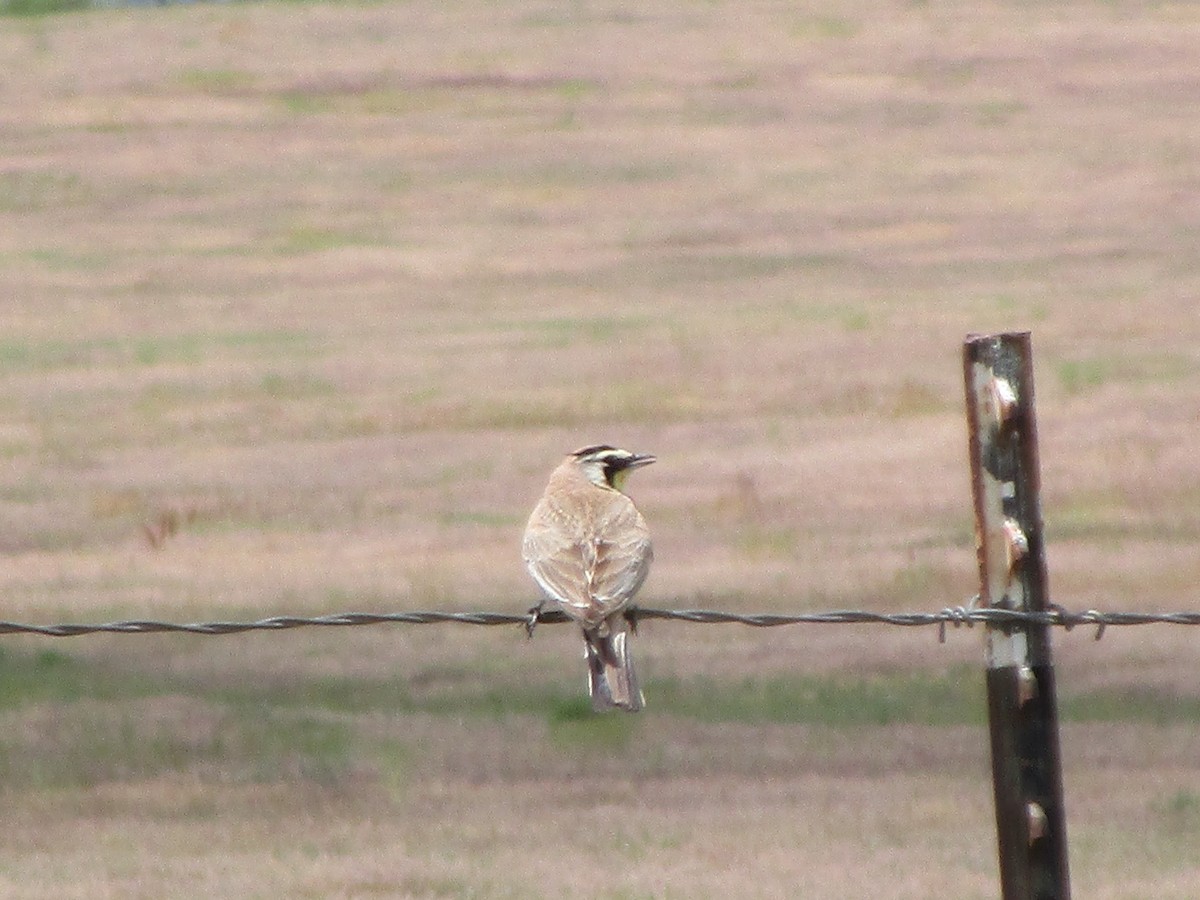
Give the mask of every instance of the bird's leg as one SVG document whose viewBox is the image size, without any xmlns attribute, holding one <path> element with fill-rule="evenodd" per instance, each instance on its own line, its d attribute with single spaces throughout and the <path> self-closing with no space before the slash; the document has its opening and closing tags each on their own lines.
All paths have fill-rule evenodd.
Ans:
<svg viewBox="0 0 1200 900">
<path fill-rule="evenodd" d="M 540 620 L 540 615 L 545 601 L 543 600 L 528 610 L 527 618 L 524 624 L 528 639 L 532 639 L 534 631 Z"/>
<path fill-rule="evenodd" d="M 626 607 L 623 613 L 624 618 L 628 624 L 631 633 L 636 635 L 638 630 L 638 607 L 631 605 Z"/>
</svg>

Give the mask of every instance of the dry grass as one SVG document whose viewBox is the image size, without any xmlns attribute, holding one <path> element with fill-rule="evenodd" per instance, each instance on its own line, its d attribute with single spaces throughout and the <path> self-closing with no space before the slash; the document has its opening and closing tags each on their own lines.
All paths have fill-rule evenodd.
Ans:
<svg viewBox="0 0 1200 900">
<path fill-rule="evenodd" d="M 967 331 L 1034 330 L 1052 591 L 1064 606 L 1163 609 L 1188 606 L 1200 571 L 1195 398 L 1200 390 L 1198 232 L 1197 14 L 1186 4 L 800 4 L 459 4 L 264 4 L 92 13 L 6 21 L 0 39 L 8 73 L 0 89 L 0 554 L 6 619 L 211 618 L 354 608 L 526 608 L 532 594 L 515 549 L 524 515 L 559 453 L 597 438 L 654 450 L 662 461 L 633 486 L 655 532 L 658 562 L 644 599 L 750 609 L 943 607 L 974 592 L 958 347 Z M 878 897 L 995 897 L 985 740 L 978 724 L 978 638 L 838 628 L 760 632 L 650 624 L 637 642 L 651 709 L 637 722 L 584 716 L 575 639 L 548 628 L 533 642 L 456 628 L 248 636 L 5 641 L 5 842 L 0 892 L 15 897 L 239 896 L 582 897 Z M 1059 637 L 1071 838 L 1078 894 L 1098 898 L 1194 896 L 1197 835 L 1195 641 L 1179 629 Z"/>
</svg>

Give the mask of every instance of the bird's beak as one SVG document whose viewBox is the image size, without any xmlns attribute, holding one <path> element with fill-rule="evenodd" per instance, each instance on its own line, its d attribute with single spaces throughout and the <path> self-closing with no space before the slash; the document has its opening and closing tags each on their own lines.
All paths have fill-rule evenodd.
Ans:
<svg viewBox="0 0 1200 900">
<path fill-rule="evenodd" d="M 631 470 L 645 466 L 656 462 L 656 456 L 648 454 L 635 454 L 629 461 L 626 468 Z"/>
</svg>

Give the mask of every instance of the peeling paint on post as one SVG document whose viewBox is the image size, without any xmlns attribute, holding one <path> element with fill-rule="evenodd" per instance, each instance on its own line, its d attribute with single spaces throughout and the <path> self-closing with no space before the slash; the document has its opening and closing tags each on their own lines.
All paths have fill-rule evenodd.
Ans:
<svg viewBox="0 0 1200 900">
<path fill-rule="evenodd" d="M 1020 624 L 989 625 L 986 632 L 987 690 L 1002 897 L 1006 900 L 1070 900 L 1055 683 L 1048 625 Z M 1049 609 L 1040 500 L 1031 343 L 1029 333 L 1008 333 L 994 336 L 968 336 L 964 344 L 964 373 L 982 605 L 1007 609 L 1041 611 Z"/>
</svg>

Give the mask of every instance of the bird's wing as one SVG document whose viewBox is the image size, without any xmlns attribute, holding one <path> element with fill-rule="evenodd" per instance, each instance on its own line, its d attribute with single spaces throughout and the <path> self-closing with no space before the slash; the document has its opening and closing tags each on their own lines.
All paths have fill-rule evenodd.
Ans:
<svg viewBox="0 0 1200 900">
<path fill-rule="evenodd" d="M 547 596 L 570 610 L 584 612 L 591 604 L 587 587 L 588 583 L 581 545 L 570 536 L 558 530 L 531 526 L 526 532 L 523 545 L 523 555 L 528 571 Z"/>
<path fill-rule="evenodd" d="M 619 525 L 602 531 L 595 542 L 594 559 L 590 579 L 592 600 L 607 615 L 624 608 L 640 588 L 648 575 L 653 556 L 648 530 L 640 515 L 631 504 L 621 513 Z"/>
<path fill-rule="evenodd" d="M 528 570 L 544 592 L 585 625 L 597 626 L 606 618 L 622 610 L 640 587 L 648 574 L 652 553 L 648 529 L 630 502 L 616 510 L 616 515 L 606 518 L 593 534 L 581 535 L 566 533 L 558 529 L 531 527 L 526 532 L 523 551 Z"/>
</svg>

